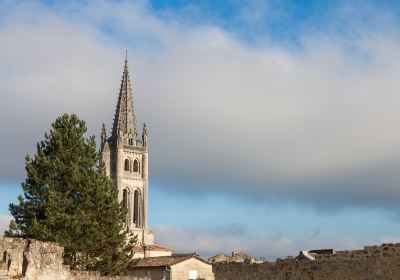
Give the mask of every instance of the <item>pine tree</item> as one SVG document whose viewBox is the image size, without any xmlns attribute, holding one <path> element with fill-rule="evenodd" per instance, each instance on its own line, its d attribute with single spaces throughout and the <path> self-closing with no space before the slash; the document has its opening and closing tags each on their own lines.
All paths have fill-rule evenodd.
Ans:
<svg viewBox="0 0 400 280">
<path fill-rule="evenodd" d="M 43 241 L 57 242 L 65 248 L 64 258 L 66 263 L 76 269 L 99 270 L 106 274 L 122 274 L 133 264 L 131 252 L 136 240 L 125 231 L 123 222 L 126 210 L 118 203 L 117 192 L 101 167 L 99 161 L 100 155 L 97 150 L 94 136 L 87 138 L 83 137 L 87 130 L 85 122 L 74 115 L 64 114 L 56 119 L 49 134 L 45 133 L 45 139 L 37 144 L 37 152 L 33 157 L 27 156 L 26 163 L 27 179 L 22 185 L 24 192 L 24 197 L 18 196 L 19 204 L 10 204 L 10 211 L 14 218 L 5 236 L 31 238 Z"/>
</svg>

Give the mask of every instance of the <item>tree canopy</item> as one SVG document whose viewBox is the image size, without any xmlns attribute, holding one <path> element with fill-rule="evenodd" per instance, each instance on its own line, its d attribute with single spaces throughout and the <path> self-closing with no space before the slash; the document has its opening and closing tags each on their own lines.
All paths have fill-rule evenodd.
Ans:
<svg viewBox="0 0 400 280">
<path fill-rule="evenodd" d="M 5 236 L 30 238 L 45 241 L 56 242 L 65 247 L 64 259 L 66 263 L 76 269 L 99 270 L 104 274 L 122 274 L 133 264 L 132 255 L 132 248 L 136 240 L 125 230 L 123 222 L 126 210 L 118 203 L 117 192 L 106 175 L 100 163 L 100 154 L 97 150 L 94 135 L 85 139 L 86 127 L 85 122 L 74 115 L 64 114 L 55 120 L 49 133 L 45 133 L 44 139 L 37 144 L 36 154 L 32 157 L 26 155 L 26 166 L 27 178 L 23 184 L 24 196 L 18 196 L 19 204 L 10 204 L 10 211 L 14 219 L 10 224 L 9 230 L 5 232 Z"/>
</svg>

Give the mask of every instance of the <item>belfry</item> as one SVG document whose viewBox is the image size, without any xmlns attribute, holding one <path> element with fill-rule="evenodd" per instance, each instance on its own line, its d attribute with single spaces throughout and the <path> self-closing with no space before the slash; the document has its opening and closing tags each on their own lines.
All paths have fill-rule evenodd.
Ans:
<svg viewBox="0 0 400 280">
<path fill-rule="evenodd" d="M 106 173 L 118 191 L 118 199 L 127 210 L 127 214 L 125 220 L 125 225 L 133 234 L 137 235 L 138 243 L 136 257 L 171 255 L 172 249 L 155 244 L 154 239 L 154 235 L 148 227 L 147 221 L 148 211 L 148 140 L 146 124 L 143 124 L 141 135 L 139 137 L 135 115 L 134 104 L 128 68 L 128 60 L 126 56 L 118 99 L 112 130 L 111 136 L 107 137 L 105 125 L 103 124 L 101 135 L 101 144 L 102 162 L 105 166 Z"/>
</svg>

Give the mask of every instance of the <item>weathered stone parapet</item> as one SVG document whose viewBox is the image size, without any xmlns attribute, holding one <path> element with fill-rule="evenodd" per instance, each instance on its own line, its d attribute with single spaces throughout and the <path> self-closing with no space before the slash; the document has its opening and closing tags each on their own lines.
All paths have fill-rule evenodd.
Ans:
<svg viewBox="0 0 400 280">
<path fill-rule="evenodd" d="M 28 241 L 23 239 L 0 238 L 0 246 L 1 262 L 1 266 L 0 275 L 3 276 L 19 277 L 19 276 L 23 275 L 24 265 L 24 251 L 27 245 Z"/>
<path fill-rule="evenodd" d="M 278 260 L 272 263 L 267 262 L 259 264 L 234 263 L 226 264 L 213 264 L 213 270 L 216 280 L 308 280 L 314 279 L 323 280 L 341 280 L 345 279 L 360 280 L 389 280 L 400 279 L 400 244 L 384 244 L 379 246 L 366 246 L 363 250 L 345 251 L 338 251 L 332 255 L 325 255 L 313 261 L 294 260 Z M 0 280 L 18 279 L 25 280 L 144 280 L 150 280 L 149 277 L 137 274 L 113 277 L 101 276 L 99 272 L 87 271 L 72 271 L 69 266 L 63 264 L 63 248 L 53 243 L 47 243 L 34 240 L 27 240 L 15 238 L 0 238 Z"/>
<path fill-rule="evenodd" d="M 101 276 L 99 272 L 87 271 L 72 271 L 69 266 L 63 264 L 63 256 L 64 248 L 54 243 L 43 242 L 35 240 L 31 240 L 16 238 L 0 238 L 0 279 L 43 280 L 132 280 L 151 280 L 146 277 L 126 276 L 119 276 L 113 277 L 105 276 Z"/>
<path fill-rule="evenodd" d="M 49 279 L 53 276 L 52 280 L 53 279 L 65 280 L 70 279 L 70 270 L 69 266 L 63 265 L 63 255 L 64 249 L 58 245 L 53 243 L 48 243 L 42 242 L 35 240 L 29 240 L 28 245 L 24 253 L 24 256 L 26 264 L 26 269 L 24 273 L 25 278 L 30 280 L 34 280 Z"/>
<path fill-rule="evenodd" d="M 150 279 L 145 277 L 127 276 L 101 276 L 100 272 L 92 271 L 71 271 L 74 280 L 152 280 Z"/>
<path fill-rule="evenodd" d="M 314 261 L 298 260 L 278 260 L 272 263 L 252 264 L 214 264 L 213 269 L 216 280 L 284 280 L 309 280 L 313 279 L 324 280 L 341 280 L 345 279 L 358 280 L 374 280 L 378 279 L 385 280 L 391 280 L 400 279 L 400 244 L 385 244 L 378 246 L 370 246 L 366 247 L 362 250 L 346 251 L 339 251 L 335 254 L 331 255 L 322 255 Z"/>
</svg>

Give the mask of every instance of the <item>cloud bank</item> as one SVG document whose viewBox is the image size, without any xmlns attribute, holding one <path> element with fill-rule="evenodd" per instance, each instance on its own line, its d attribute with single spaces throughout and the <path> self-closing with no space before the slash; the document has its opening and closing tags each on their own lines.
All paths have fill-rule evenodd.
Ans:
<svg viewBox="0 0 400 280">
<path fill-rule="evenodd" d="M 23 179 L 23 157 L 32 151 L 55 117 L 65 112 L 76 113 L 87 120 L 91 133 L 99 133 L 102 121 L 110 127 L 117 98 L 124 48 L 128 48 L 138 119 L 148 122 L 151 153 L 151 179 L 187 192 L 225 192 L 256 199 L 287 199 L 319 206 L 336 207 L 346 205 L 373 206 L 396 210 L 400 193 L 400 133 L 396 126 L 400 113 L 400 40 L 390 29 L 368 30 L 356 25 L 351 42 L 328 27 L 329 32 L 304 33 L 300 37 L 302 48 L 294 50 L 271 43 L 267 38 L 257 45 L 249 45 L 238 39 L 233 33 L 211 24 L 184 25 L 172 16 L 168 20 L 158 17 L 145 2 L 121 3 L 102 1 L 87 4 L 59 3 L 50 8 L 34 2 L 10 2 L 1 9 L 0 36 L 0 127 L 2 134 L 0 178 L 11 180 Z M 389 14 L 378 13 L 381 18 L 390 18 Z M 345 10 L 351 18 L 351 9 Z"/>
<path fill-rule="evenodd" d="M 204 257 L 210 257 L 222 252 L 229 255 L 233 250 L 245 252 L 256 258 L 264 257 L 271 261 L 277 258 L 283 258 L 289 256 L 297 256 L 300 250 L 310 250 L 318 248 L 333 248 L 336 250 L 350 250 L 359 249 L 368 244 L 352 236 L 348 236 L 344 238 L 338 238 L 322 236 L 317 232 L 312 233 L 307 236 L 293 238 L 280 233 L 264 235 L 258 235 L 249 233 L 243 225 L 237 224 L 233 224 L 228 226 L 214 229 L 174 227 L 163 225 L 157 225 L 153 229 L 160 244 L 167 244 L 176 250 L 176 252 L 185 253 L 195 252 Z M 374 240 L 373 245 L 392 242 L 399 242 L 399 238 L 387 237 L 383 237 L 377 240 Z"/>
</svg>

